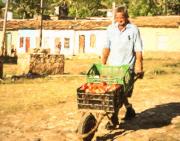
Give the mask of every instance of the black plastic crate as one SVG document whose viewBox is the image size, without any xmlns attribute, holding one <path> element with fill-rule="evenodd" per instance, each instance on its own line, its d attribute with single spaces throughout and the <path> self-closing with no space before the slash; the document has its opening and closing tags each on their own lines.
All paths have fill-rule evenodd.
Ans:
<svg viewBox="0 0 180 141">
<path fill-rule="evenodd" d="M 114 113 L 115 109 L 116 108 L 118 107 L 120 100 L 121 96 L 121 91 L 122 87 L 119 87 L 119 88 L 115 90 L 104 94 L 105 93 L 86 93 L 78 88 L 77 91 L 77 97 L 78 109 L 85 109 L 98 110 L 102 110 L 108 113 Z"/>
</svg>

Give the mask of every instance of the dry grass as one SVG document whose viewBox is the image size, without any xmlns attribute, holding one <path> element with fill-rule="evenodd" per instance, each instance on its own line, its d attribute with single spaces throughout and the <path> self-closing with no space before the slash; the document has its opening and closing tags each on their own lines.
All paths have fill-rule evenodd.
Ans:
<svg viewBox="0 0 180 141">
<path fill-rule="evenodd" d="M 17 112 L 23 110 L 36 109 L 40 109 L 49 106 L 58 105 L 56 104 L 66 102 L 68 96 L 74 96 L 76 92 L 76 88 L 80 86 L 81 84 L 85 82 L 85 76 L 77 76 L 87 73 L 88 70 L 93 63 L 97 63 L 101 61 L 98 58 L 94 59 L 81 59 L 75 58 L 73 59 L 67 59 L 65 65 L 65 73 L 68 74 L 78 75 L 76 76 L 60 76 L 56 78 L 50 77 L 34 79 L 30 80 L 24 79 L 19 80 L 15 82 L 10 82 L 6 84 L 0 84 L 0 111 L 4 113 Z M 160 80 L 159 84 L 163 83 L 164 80 L 171 82 L 173 77 L 180 76 L 180 53 L 156 53 L 148 52 L 144 54 L 144 62 L 145 78 L 151 78 L 158 77 Z M 10 65 L 4 64 L 4 72 L 6 76 L 16 74 L 17 65 Z M 156 85 L 152 84 L 151 85 L 155 90 L 160 87 L 156 82 Z M 178 86 L 180 84 L 174 84 Z"/>
<path fill-rule="evenodd" d="M 80 84 L 80 82 L 83 83 L 83 78 L 77 77 L 75 77 L 67 78 L 62 77 L 57 79 L 55 78 L 51 79 L 49 78 L 45 78 L 45 79 L 41 78 L 34 80 L 18 80 L 17 82 L 9 84 L 4 84 L 0 85 L 0 96 L 1 94 L 0 101 L 0 111 L 3 111 L 3 113 L 9 113 L 21 111 L 27 111 L 31 109 L 42 109 L 49 106 L 53 106 L 58 104 L 60 103 L 64 103 L 66 102 L 68 97 L 74 94 L 75 90 Z"/>
<path fill-rule="evenodd" d="M 65 63 L 65 74 L 67 75 L 53 77 L 53 76 L 35 79 L 20 79 L 12 83 L 9 78 L 0 84 L 0 140 L 7 141 L 19 140 L 17 141 L 31 140 L 40 136 L 46 141 L 51 141 L 50 137 L 55 137 L 52 141 L 58 141 L 57 136 L 62 137 L 61 134 L 70 133 L 65 130 L 73 128 L 75 130 L 80 117 L 77 113 L 76 90 L 80 85 L 86 81 L 86 76 L 81 74 L 86 73 L 92 64 L 100 62 L 100 58 L 92 59 L 80 59 L 75 58 L 71 59 L 67 59 Z M 178 103 L 180 98 L 179 91 L 180 93 L 180 53 L 164 53 L 144 52 L 144 64 L 145 76 L 143 80 L 137 81 L 134 91 L 134 95 L 130 100 L 138 113 L 142 113 L 142 125 L 144 120 L 151 125 L 148 117 L 143 115 L 143 111 L 147 111 L 147 113 L 151 118 L 152 110 L 148 110 L 158 105 L 165 105 L 163 104 L 171 105 L 174 103 Z M 160 119 L 157 116 L 152 123 L 160 122 L 166 119 L 169 123 L 169 119 L 173 118 L 173 129 L 170 127 L 155 130 L 154 132 L 171 130 L 173 132 L 167 132 L 178 139 L 178 137 L 179 121 L 178 117 L 174 116 L 164 109 L 159 109 L 159 110 L 165 112 L 164 118 Z M 153 133 L 153 129 L 149 130 L 140 130 L 137 132 L 131 133 L 124 136 L 129 139 L 132 135 L 133 140 L 137 135 L 137 139 L 142 134 L 145 136 L 151 136 Z M 16 74 L 17 66 L 15 65 L 9 65 L 5 64 L 4 69 L 6 76 Z M 137 127 L 137 123 L 131 123 L 130 127 Z M 74 139 L 74 135 L 72 133 L 72 138 L 67 141 Z M 138 129 L 143 129 L 146 124 Z M 174 109 L 176 113 L 178 113 L 177 109 Z M 141 141 L 146 141 L 144 137 Z M 125 112 L 122 108 L 121 113 Z M 119 136 L 124 140 L 123 136 Z M 166 107 L 170 109 L 172 107 Z M 158 109 L 154 110 L 158 112 Z"/>
</svg>

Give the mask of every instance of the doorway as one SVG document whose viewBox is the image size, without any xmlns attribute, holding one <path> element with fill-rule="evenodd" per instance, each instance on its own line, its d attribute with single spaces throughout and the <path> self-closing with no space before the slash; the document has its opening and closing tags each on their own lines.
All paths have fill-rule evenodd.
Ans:
<svg viewBox="0 0 180 141">
<path fill-rule="evenodd" d="M 85 51 L 85 35 L 80 35 L 79 38 L 79 53 L 84 53 Z"/>
</svg>

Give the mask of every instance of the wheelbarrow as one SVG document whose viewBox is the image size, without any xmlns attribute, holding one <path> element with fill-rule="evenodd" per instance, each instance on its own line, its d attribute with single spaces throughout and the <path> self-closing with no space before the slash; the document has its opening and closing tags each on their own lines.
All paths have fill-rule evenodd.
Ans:
<svg viewBox="0 0 180 141">
<path fill-rule="evenodd" d="M 86 84 L 98 84 L 104 82 L 106 83 L 110 86 L 114 85 L 114 84 L 119 86 L 117 87 L 111 91 L 106 91 L 105 93 L 97 92 L 89 92 L 82 90 L 82 86 L 80 86 L 77 90 L 77 100 L 78 110 L 82 113 L 82 117 L 78 126 L 77 131 L 78 137 L 83 141 L 91 141 L 95 134 L 102 120 L 106 117 L 107 117 L 111 123 L 110 116 L 121 107 L 123 103 L 123 99 L 125 95 L 132 86 L 132 84 L 139 78 L 135 76 L 133 83 L 132 82 L 130 82 L 130 74 L 131 76 L 129 65 L 117 66 L 110 66 L 99 64 L 93 64 L 87 74 L 87 80 Z"/>
</svg>

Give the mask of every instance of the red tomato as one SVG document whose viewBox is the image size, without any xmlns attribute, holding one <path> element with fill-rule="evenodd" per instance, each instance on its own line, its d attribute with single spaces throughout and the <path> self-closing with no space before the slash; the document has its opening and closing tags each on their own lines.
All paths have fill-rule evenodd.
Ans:
<svg viewBox="0 0 180 141">
<path fill-rule="evenodd" d="M 80 90 L 86 90 L 88 87 L 86 82 L 85 84 L 80 87 Z"/>
<path fill-rule="evenodd" d="M 111 88 L 111 85 L 107 85 L 105 89 L 107 91 L 105 92 L 109 92 Z"/>
<path fill-rule="evenodd" d="M 107 83 L 105 82 L 101 82 L 100 81 L 99 86 L 103 86 L 103 87 L 107 85 Z"/>
<path fill-rule="evenodd" d="M 116 84 L 112 84 L 109 89 L 109 91 L 114 91 L 120 87 L 122 85 Z"/>
<path fill-rule="evenodd" d="M 89 87 L 91 87 L 95 84 L 93 83 L 87 83 L 88 88 Z"/>
<path fill-rule="evenodd" d="M 95 94 L 96 94 L 100 93 L 99 89 L 94 89 Z"/>
<path fill-rule="evenodd" d="M 87 89 L 85 89 L 85 93 L 90 93 L 90 91 L 87 87 Z"/>
<path fill-rule="evenodd" d="M 99 88 L 99 93 L 104 94 L 106 93 L 105 87 L 101 88 Z"/>
</svg>

